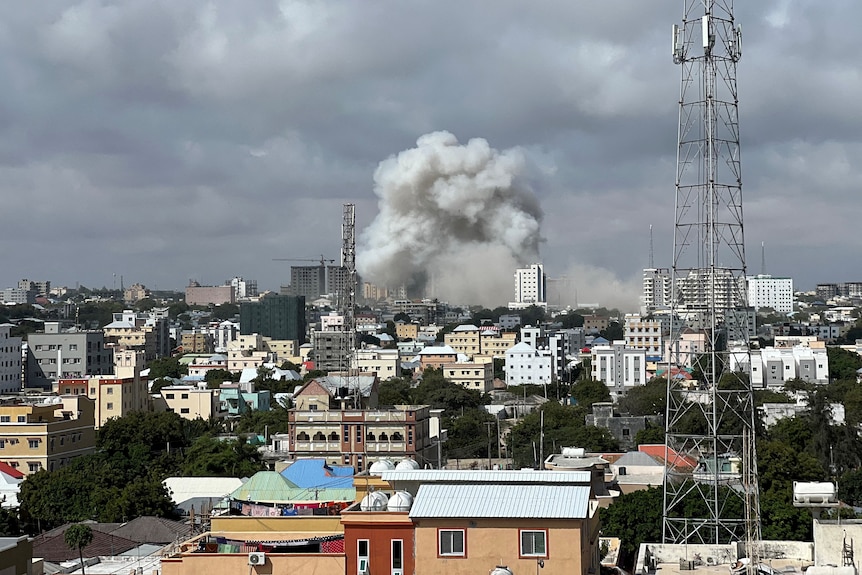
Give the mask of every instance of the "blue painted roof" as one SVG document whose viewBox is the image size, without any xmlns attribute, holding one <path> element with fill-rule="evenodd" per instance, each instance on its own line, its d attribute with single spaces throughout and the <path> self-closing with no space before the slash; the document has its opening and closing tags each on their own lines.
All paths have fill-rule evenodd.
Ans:
<svg viewBox="0 0 862 575">
<path fill-rule="evenodd" d="M 327 464 L 324 459 L 298 459 L 280 473 L 281 475 L 299 487 L 308 488 L 318 487 L 327 488 L 353 488 L 353 481 L 354 470 L 351 466 L 333 465 Z"/>
</svg>

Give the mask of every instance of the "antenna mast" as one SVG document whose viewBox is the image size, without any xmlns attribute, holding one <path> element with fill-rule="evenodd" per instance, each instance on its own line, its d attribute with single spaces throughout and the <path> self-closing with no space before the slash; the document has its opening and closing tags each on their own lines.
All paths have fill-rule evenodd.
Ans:
<svg viewBox="0 0 862 575">
<path fill-rule="evenodd" d="M 355 204 L 343 204 L 342 240 L 342 254 L 341 263 L 344 275 L 344 282 L 342 302 L 342 311 L 344 319 L 344 327 L 345 333 L 344 338 L 346 342 L 341 360 L 344 371 L 349 371 L 352 356 L 355 349 L 356 341 L 355 316 L 356 273 L 355 256 Z"/>
<path fill-rule="evenodd" d="M 683 24 L 673 26 L 673 62 L 681 66 L 673 259 L 671 290 L 671 330 L 667 377 L 666 454 L 668 467 L 665 482 L 662 532 L 664 543 L 722 543 L 745 540 L 752 568 L 757 565 L 755 542 L 760 541 L 760 519 L 754 433 L 754 401 L 748 371 L 750 364 L 749 338 L 754 334 L 754 316 L 746 304 L 744 248 L 736 67 L 742 53 L 741 30 L 734 22 L 733 0 L 684 0 Z M 683 353 L 678 342 L 686 326 L 703 336 L 704 354 Z M 700 517 L 687 516 L 683 507 L 693 497 L 700 503 L 690 507 L 704 510 Z M 673 376 L 682 368 L 691 368 L 694 378 L 691 382 Z"/>
</svg>

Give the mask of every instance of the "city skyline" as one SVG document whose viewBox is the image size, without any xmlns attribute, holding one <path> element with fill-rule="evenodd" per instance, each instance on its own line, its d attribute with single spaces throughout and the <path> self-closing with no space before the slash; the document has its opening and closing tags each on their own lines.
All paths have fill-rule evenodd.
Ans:
<svg viewBox="0 0 862 575">
<path fill-rule="evenodd" d="M 393 2 L 355 5 L 284 3 L 276 5 L 63 2 L 0 8 L 0 66 L 8 85 L 0 97 L 0 178 L 3 200 L 1 287 L 13 286 L 23 277 L 51 280 L 54 285 L 99 287 L 140 282 L 152 289 L 182 289 L 191 277 L 208 286 L 237 275 L 258 280 L 262 289 L 275 289 L 289 278 L 289 267 L 272 258 L 339 258 L 342 203 L 356 203 L 358 239 L 379 213 L 374 174 L 383 161 L 413 147 L 422 135 L 447 130 L 462 144 L 478 138 L 503 154 L 513 150 L 524 159 L 520 175 L 541 210 L 539 257 L 553 277 L 572 277 L 581 301 L 604 301 L 608 292 L 635 306 L 648 257 L 651 224 L 655 267 L 670 266 L 678 70 L 671 61 L 670 28 L 680 17 L 677 0 L 663 0 L 642 5 L 619 1 L 594 6 L 552 2 L 526 10 L 517 4 L 439 3 L 416 7 Z M 851 157 L 859 148 L 858 77 L 851 24 L 862 8 L 851 4 L 773 1 L 737 6 L 737 20 L 743 24 L 746 65 L 739 72 L 749 275 L 760 273 L 759 243 L 766 242 L 767 274 L 792 277 L 799 289 L 813 289 L 816 283 L 853 281 L 861 247 L 851 229 L 858 213 L 854 193 L 861 176 Z M 499 266 L 499 276 L 487 276 L 488 285 L 502 285 L 509 298 L 512 268 Z"/>
</svg>

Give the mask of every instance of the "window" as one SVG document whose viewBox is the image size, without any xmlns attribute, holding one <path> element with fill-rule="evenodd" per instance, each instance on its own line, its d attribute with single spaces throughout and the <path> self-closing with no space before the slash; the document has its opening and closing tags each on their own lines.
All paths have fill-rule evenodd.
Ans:
<svg viewBox="0 0 862 575">
<path fill-rule="evenodd" d="M 166 399 L 174 399 L 174 394 L 172 393 L 166 393 L 165 395 Z"/>
<path fill-rule="evenodd" d="M 107 409 L 109 410 L 113 410 L 114 406 L 115 405 L 111 402 L 107 403 Z"/>
<path fill-rule="evenodd" d="M 453 530 L 440 529 L 438 532 L 439 545 L 438 550 L 438 556 L 457 556 L 466 557 L 464 544 L 465 532 L 463 529 Z"/>
<path fill-rule="evenodd" d="M 107 387 L 106 392 L 107 394 L 112 395 L 114 391 L 113 387 Z"/>
<path fill-rule="evenodd" d="M 95 395 L 96 391 L 96 389 L 95 387 L 91 387 L 90 390 L 90 395 Z"/>
<path fill-rule="evenodd" d="M 37 439 L 28 439 L 28 444 L 31 449 L 38 449 L 40 441 Z"/>
<path fill-rule="evenodd" d="M 392 540 L 391 545 L 391 571 L 392 575 L 403 575 L 403 540 Z"/>
<path fill-rule="evenodd" d="M 28 462 L 28 467 L 30 472 L 36 472 L 40 470 L 41 466 L 41 464 L 37 462 Z"/>
<path fill-rule="evenodd" d="M 24 423 L 28 420 L 27 419 L 25 415 L 21 415 L 17 416 L 17 421 L 20 423 Z"/>
<path fill-rule="evenodd" d="M 180 413 L 183 414 L 188 414 L 190 413 L 190 409 L 188 408 L 181 408 Z"/>
<path fill-rule="evenodd" d="M 358 575 L 368 574 L 369 545 L 369 540 L 357 540 L 357 559 Z"/>
<path fill-rule="evenodd" d="M 547 557 L 547 548 L 546 544 L 547 532 L 543 530 L 520 530 L 520 557 Z"/>
<path fill-rule="evenodd" d="M 187 399 L 189 398 L 189 394 L 188 393 L 184 393 L 182 394 L 181 395 L 181 399 Z"/>
<path fill-rule="evenodd" d="M 0 440 L 0 449 L 4 449 L 6 444 L 6 440 Z"/>
<path fill-rule="evenodd" d="M 11 420 L 10 416 L 6 415 L 2 416 L 0 416 L 0 422 L 11 422 Z"/>
</svg>

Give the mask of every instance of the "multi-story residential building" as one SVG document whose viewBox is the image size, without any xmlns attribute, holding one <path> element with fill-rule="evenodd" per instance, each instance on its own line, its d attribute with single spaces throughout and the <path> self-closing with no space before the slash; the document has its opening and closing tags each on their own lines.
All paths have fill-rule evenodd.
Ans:
<svg viewBox="0 0 862 575">
<path fill-rule="evenodd" d="M 191 306 L 196 305 L 203 306 L 229 304 L 235 303 L 235 291 L 232 285 L 212 286 L 203 286 L 195 281 L 191 281 L 185 292 L 185 300 L 187 304 Z"/>
<path fill-rule="evenodd" d="M 326 293 L 326 268 L 323 264 L 312 266 L 291 266 L 290 271 L 291 276 L 289 290 L 289 295 L 301 297 L 306 301 L 313 301 L 319 298 L 321 295 Z"/>
<path fill-rule="evenodd" d="M 189 378 L 194 378 L 205 379 L 207 371 L 216 370 L 228 370 L 228 356 L 221 354 L 214 354 L 207 357 L 195 357 L 187 366 Z"/>
<path fill-rule="evenodd" d="M 223 406 L 220 400 L 219 390 L 209 389 L 203 389 L 192 386 L 177 385 L 164 387 L 159 390 L 159 395 L 154 397 L 155 412 L 172 411 L 185 419 L 194 420 L 200 418 L 205 420 L 225 418 L 228 414 L 227 406 Z"/>
<path fill-rule="evenodd" d="M 639 314 L 626 314 L 624 320 L 624 339 L 627 348 L 645 350 L 648 361 L 653 361 L 661 359 L 663 352 L 661 322 L 656 320 L 646 320 Z"/>
<path fill-rule="evenodd" d="M 106 344 L 131 349 L 137 349 L 145 352 L 146 361 L 151 361 L 157 358 L 170 356 L 171 348 L 167 309 L 163 308 L 144 313 L 138 313 L 131 310 L 127 310 L 113 314 L 113 321 L 103 328 Z"/>
<path fill-rule="evenodd" d="M 100 330 L 89 331 L 61 330 L 59 322 L 44 322 L 44 333 L 32 333 L 28 335 L 28 348 L 26 366 L 25 387 L 34 388 L 51 389 L 53 382 L 61 378 L 81 378 L 91 375 L 107 375 L 113 373 L 113 359 L 111 349 L 105 346 L 104 333 Z"/>
<path fill-rule="evenodd" d="M 278 362 L 290 361 L 294 363 L 301 363 L 300 344 L 297 340 L 280 340 L 263 336 L 262 347 L 263 350 L 271 353 Z"/>
<path fill-rule="evenodd" d="M 335 311 L 332 311 L 325 315 L 321 315 L 320 320 L 320 331 L 344 331 L 345 316 Z"/>
<path fill-rule="evenodd" d="M 708 338 L 705 331 L 688 328 L 683 328 L 676 343 L 671 341 L 666 342 L 662 361 L 666 364 L 669 363 L 673 366 L 688 368 L 693 368 L 698 357 L 707 351 Z"/>
<path fill-rule="evenodd" d="M 480 335 L 481 355 L 501 359 L 505 357 L 505 352 L 517 343 L 517 332 L 505 332 L 495 331 L 497 332 L 482 331 Z"/>
<path fill-rule="evenodd" d="M 22 387 L 22 338 L 11 336 L 11 330 L 16 326 L 6 323 L 0 325 L 0 393 L 7 393 L 20 391 Z"/>
<path fill-rule="evenodd" d="M 444 334 L 444 344 L 452 348 L 457 353 L 464 355 L 469 358 L 482 354 L 480 331 L 477 326 L 469 324 L 457 326 L 452 332 Z"/>
<path fill-rule="evenodd" d="M 363 373 L 375 373 L 381 381 L 389 380 L 400 375 L 400 371 L 399 367 L 400 363 L 399 351 L 396 349 L 364 348 L 362 349 L 356 349 L 351 359 L 351 370 Z"/>
<path fill-rule="evenodd" d="M 556 331 L 547 331 L 544 327 L 538 326 L 521 327 L 520 334 L 522 343 L 526 343 L 537 351 L 539 355 L 551 358 L 551 379 L 555 380 L 561 377 L 567 366 L 567 357 L 573 349 L 569 347 L 570 340 L 567 334 Z"/>
<path fill-rule="evenodd" d="M 501 330 L 513 330 L 521 326 L 521 316 L 517 314 L 502 314 L 499 318 L 498 324 Z"/>
<path fill-rule="evenodd" d="M 444 378 L 449 381 L 459 385 L 467 389 L 478 391 L 484 393 L 490 392 L 493 388 L 494 374 L 492 358 L 485 356 L 477 356 L 474 361 L 453 363 L 444 365 L 442 369 Z"/>
<path fill-rule="evenodd" d="M 38 403 L 25 403 L 18 400 L 0 405 L 0 460 L 27 475 L 43 470 L 53 471 L 65 466 L 74 458 L 95 452 L 94 402 L 85 396 L 73 395 L 37 399 Z"/>
<path fill-rule="evenodd" d="M 36 291 L 31 289 L 25 289 L 18 287 L 11 287 L 0 291 L 0 302 L 7 304 L 31 304 L 35 303 L 37 295 Z"/>
<path fill-rule="evenodd" d="M 516 269 L 514 276 L 514 300 L 508 304 L 509 309 L 522 309 L 533 305 L 542 306 L 547 306 L 547 295 L 546 288 L 547 282 L 543 264 L 537 263 L 529 266 L 530 267 Z"/>
<path fill-rule="evenodd" d="M 417 339 L 419 332 L 419 325 L 415 323 L 408 323 L 403 321 L 395 322 L 396 336 L 398 340 L 413 340 Z"/>
<path fill-rule="evenodd" d="M 246 335 L 255 333 L 280 340 L 297 340 L 301 346 L 307 341 L 305 306 L 305 298 L 301 296 L 270 295 L 262 298 L 257 302 L 245 302 L 240 305 L 240 333 Z"/>
<path fill-rule="evenodd" d="M 258 296 L 258 286 L 256 280 L 247 280 L 241 277 L 237 276 L 225 284 L 230 284 L 234 291 L 234 295 L 235 301 L 240 301 L 241 299 L 252 298 Z"/>
<path fill-rule="evenodd" d="M 54 386 L 57 393 L 67 395 L 85 395 L 94 402 L 94 424 L 97 430 L 104 425 L 109 419 L 121 417 L 137 411 L 149 411 L 148 379 L 144 378 L 107 376 L 102 375 L 79 379 L 71 378 L 60 379 Z"/>
<path fill-rule="evenodd" d="M 839 285 L 835 283 L 821 283 L 817 284 L 815 292 L 817 297 L 825 302 L 826 301 L 839 295 Z"/>
<path fill-rule="evenodd" d="M 441 369 L 448 364 L 458 362 L 458 355 L 456 351 L 449 346 L 443 346 L 428 346 L 423 348 L 418 355 L 420 363 L 420 369 L 423 371 L 428 368 Z"/>
<path fill-rule="evenodd" d="M 609 318 L 592 314 L 591 314 L 583 316 L 583 322 L 584 320 L 583 329 L 586 334 L 596 335 L 607 329 L 609 325 Z"/>
<path fill-rule="evenodd" d="M 508 386 L 529 384 L 538 385 L 546 385 L 552 382 L 552 359 L 550 355 L 542 355 L 535 347 L 523 341 L 508 350 L 505 355 L 505 364 L 506 382 Z"/>
<path fill-rule="evenodd" d="M 343 331 L 318 331 L 313 333 L 313 358 L 316 369 L 327 371 L 334 371 L 346 369 L 349 365 L 350 357 L 349 359 L 350 339 L 354 337 L 354 334 Z"/>
<path fill-rule="evenodd" d="M 135 283 L 123 291 L 123 298 L 125 303 L 129 304 L 133 304 L 139 301 L 150 297 L 150 292 L 143 284 Z"/>
<path fill-rule="evenodd" d="M 715 268 L 715 273 L 713 277 L 709 270 L 691 270 L 686 277 L 677 278 L 677 288 L 680 305 L 691 309 L 714 308 L 721 310 L 732 309 L 744 304 L 744 285 L 737 285 L 737 280 L 731 270 L 723 268 Z"/>
<path fill-rule="evenodd" d="M 741 349 L 735 354 L 731 348 L 731 369 L 749 373 L 752 387 L 779 389 L 788 381 L 797 378 L 811 383 L 824 384 L 829 383 L 828 358 L 824 342 L 811 342 L 810 344 L 795 345 L 791 347 L 768 347 L 758 350 L 751 350 L 750 356 Z M 749 356 L 751 364 L 747 365 Z"/>
<path fill-rule="evenodd" d="M 643 287 L 641 301 L 641 313 L 648 316 L 653 310 L 670 307 L 671 302 L 671 274 L 669 268 L 647 268 L 643 270 Z"/>
<path fill-rule="evenodd" d="M 29 291 L 33 291 L 38 296 L 48 296 L 51 290 L 51 281 L 35 281 L 27 279 L 23 279 L 18 282 L 17 288 Z"/>
<path fill-rule="evenodd" d="M 397 299 L 389 306 L 389 310 L 394 316 L 403 313 L 409 316 L 412 322 L 417 322 L 422 326 L 428 326 L 437 322 L 440 311 L 437 300 L 423 299 L 419 301 L 414 301 L 403 299 Z"/>
<path fill-rule="evenodd" d="M 229 348 L 228 353 L 228 370 L 234 373 L 238 373 L 250 368 L 256 369 L 265 363 L 272 363 L 276 359 L 272 352 L 260 350 L 244 349 Z"/>
<path fill-rule="evenodd" d="M 792 278 L 786 277 L 775 277 L 764 274 L 759 274 L 754 276 L 747 276 L 748 294 L 748 304 L 757 310 L 763 307 L 771 308 L 780 313 L 789 313 L 793 311 L 794 296 Z"/>
<path fill-rule="evenodd" d="M 591 349 L 591 371 L 592 379 L 602 381 L 608 388 L 613 399 L 615 400 L 626 395 L 629 389 L 646 384 L 646 352 L 641 349 L 628 349 L 624 341 L 620 340 L 606 345 L 594 345 Z"/>
<path fill-rule="evenodd" d="M 411 458 L 422 464 L 436 460 L 436 447 L 431 440 L 431 412 L 429 406 L 401 406 L 383 409 L 377 408 L 377 378 L 370 375 L 332 376 L 311 380 L 294 395 L 295 408 L 289 411 L 289 433 L 274 437 L 275 450 L 291 459 L 311 457 L 325 458 L 329 463 L 351 465 L 358 471 L 366 470 L 376 459 L 391 458 Z"/>
<path fill-rule="evenodd" d="M 182 352 L 199 354 L 212 353 L 215 351 L 212 335 L 195 330 L 191 330 L 182 332 L 181 339 Z"/>
</svg>

